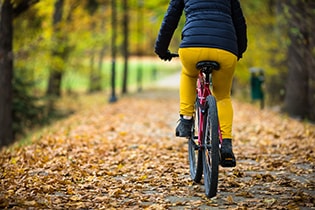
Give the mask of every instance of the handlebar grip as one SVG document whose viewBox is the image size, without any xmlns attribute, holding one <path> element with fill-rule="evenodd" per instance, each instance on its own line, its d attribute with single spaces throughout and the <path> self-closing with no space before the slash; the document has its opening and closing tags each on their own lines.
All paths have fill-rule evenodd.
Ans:
<svg viewBox="0 0 315 210">
<path fill-rule="evenodd" d="M 179 54 L 177 53 L 171 53 L 171 56 L 174 57 L 179 57 Z"/>
</svg>

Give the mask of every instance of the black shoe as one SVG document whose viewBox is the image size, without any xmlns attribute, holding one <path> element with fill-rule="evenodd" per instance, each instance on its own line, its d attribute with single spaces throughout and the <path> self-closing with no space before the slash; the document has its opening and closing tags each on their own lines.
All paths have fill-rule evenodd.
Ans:
<svg viewBox="0 0 315 210">
<path fill-rule="evenodd" d="M 183 118 L 181 115 L 179 122 L 180 121 L 176 128 L 176 136 L 179 137 L 189 137 L 191 136 L 191 132 L 193 123 L 193 119 L 188 120 Z"/>
<path fill-rule="evenodd" d="M 231 139 L 223 139 L 221 147 L 221 152 L 220 150 L 221 155 L 221 159 L 220 163 L 222 167 L 235 167 L 236 165 L 236 160 L 232 150 L 232 144 Z"/>
</svg>

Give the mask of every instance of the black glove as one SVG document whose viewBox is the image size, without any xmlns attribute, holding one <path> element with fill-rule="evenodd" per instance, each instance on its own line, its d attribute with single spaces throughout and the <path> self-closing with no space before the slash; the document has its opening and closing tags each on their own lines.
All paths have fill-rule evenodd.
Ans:
<svg viewBox="0 0 315 210">
<path fill-rule="evenodd" d="M 160 52 L 158 55 L 160 58 L 161 59 L 165 61 L 171 61 L 172 57 L 173 57 L 169 50 L 166 51 L 166 52 L 162 54 Z"/>
<path fill-rule="evenodd" d="M 239 54 L 237 58 L 237 62 L 238 61 L 242 58 L 242 54 Z"/>
</svg>

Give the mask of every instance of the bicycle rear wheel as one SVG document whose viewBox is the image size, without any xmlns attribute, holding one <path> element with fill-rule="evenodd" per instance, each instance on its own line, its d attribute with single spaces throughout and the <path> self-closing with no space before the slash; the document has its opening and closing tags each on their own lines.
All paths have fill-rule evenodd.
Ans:
<svg viewBox="0 0 315 210">
<path fill-rule="evenodd" d="M 200 147 L 198 144 L 197 138 L 198 134 L 199 116 L 198 104 L 196 100 L 195 107 L 196 112 L 195 110 L 194 122 L 192 128 L 192 134 L 188 141 L 188 150 L 190 171 L 190 175 L 193 181 L 197 183 L 199 183 L 202 177 L 203 168 L 202 163 L 202 155 Z"/>
<path fill-rule="evenodd" d="M 208 109 L 205 115 L 204 124 L 204 133 L 203 144 L 204 146 L 202 150 L 202 156 L 204 179 L 205 192 L 206 196 L 210 198 L 215 196 L 217 192 L 218 181 L 219 159 L 219 123 L 218 118 L 216 101 L 214 97 L 211 95 L 207 97 L 207 103 Z"/>
</svg>

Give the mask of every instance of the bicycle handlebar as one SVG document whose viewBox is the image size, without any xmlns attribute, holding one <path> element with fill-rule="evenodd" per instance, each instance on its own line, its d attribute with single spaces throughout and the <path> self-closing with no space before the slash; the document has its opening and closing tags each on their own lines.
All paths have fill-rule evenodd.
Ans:
<svg viewBox="0 0 315 210">
<path fill-rule="evenodd" d="M 171 53 L 171 57 L 173 58 L 174 57 L 179 57 L 179 54 L 177 53 Z"/>
</svg>

